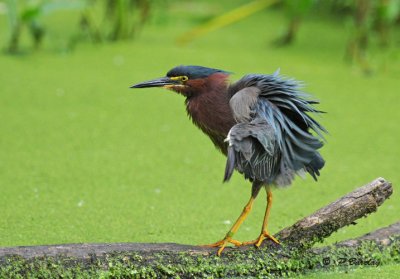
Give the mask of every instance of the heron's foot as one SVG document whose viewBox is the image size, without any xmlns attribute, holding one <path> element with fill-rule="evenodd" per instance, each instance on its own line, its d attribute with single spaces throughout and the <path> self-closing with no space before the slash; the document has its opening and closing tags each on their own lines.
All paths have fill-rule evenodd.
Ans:
<svg viewBox="0 0 400 279">
<path fill-rule="evenodd" d="M 281 243 L 273 236 L 266 231 L 263 231 L 258 238 L 252 241 L 244 242 L 243 241 L 242 245 L 255 245 L 257 248 L 260 247 L 260 246 L 265 239 L 269 239 L 273 241 L 274 243 L 279 244 Z"/>
<path fill-rule="evenodd" d="M 235 240 L 230 237 L 225 237 L 225 238 L 221 240 L 211 244 L 206 245 L 202 245 L 202 246 L 207 247 L 219 247 L 218 252 L 217 250 L 217 255 L 220 256 L 222 252 L 229 243 L 230 243 L 236 246 L 240 246 L 244 244 L 243 243 L 239 241 Z"/>
</svg>

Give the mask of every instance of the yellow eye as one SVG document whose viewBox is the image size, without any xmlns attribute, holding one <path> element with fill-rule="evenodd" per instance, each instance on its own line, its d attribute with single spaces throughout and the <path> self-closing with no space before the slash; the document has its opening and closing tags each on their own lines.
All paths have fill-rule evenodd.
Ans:
<svg viewBox="0 0 400 279">
<path fill-rule="evenodd" d="M 174 80 L 178 80 L 182 82 L 186 82 L 189 78 L 186 76 L 175 76 L 177 77 L 172 77 L 169 79 Z"/>
</svg>

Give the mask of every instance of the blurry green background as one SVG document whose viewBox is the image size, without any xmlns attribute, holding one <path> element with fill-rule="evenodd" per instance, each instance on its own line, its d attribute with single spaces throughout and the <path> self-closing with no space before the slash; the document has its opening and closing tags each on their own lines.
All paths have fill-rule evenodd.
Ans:
<svg viewBox="0 0 400 279">
<path fill-rule="evenodd" d="M 399 79 L 400 75 L 399 1 L 304 1 L 303 6 L 293 7 L 285 1 L 270 1 L 272 5 L 224 27 L 205 31 L 201 37 L 186 32 L 195 30 L 212 19 L 244 5 L 249 1 L 114 1 L 115 7 L 107 9 L 109 1 L 40 1 L 0 1 L 0 41 L 3 51 L 0 55 L 0 246 L 6 246 L 90 242 L 174 242 L 190 244 L 204 244 L 220 240 L 240 213 L 250 194 L 250 183 L 236 174 L 229 184 L 221 183 L 226 160 L 213 146 L 210 140 L 193 125 L 186 115 L 183 97 L 163 89 L 133 90 L 128 86 L 141 81 L 162 76 L 173 66 L 184 64 L 214 67 L 234 72 L 232 81 L 247 73 L 271 73 L 280 68 L 282 74 L 306 82 L 305 90 L 321 101 L 320 109 L 328 112 L 319 119 L 330 132 L 322 152 L 327 162 L 317 184 L 310 178 L 298 178 L 290 188 L 274 191 L 274 201 L 270 221 L 270 231 L 274 233 L 358 187 L 380 176 L 394 182 L 394 195 L 374 214 L 358 221 L 357 225 L 344 228 L 328 239 L 328 243 L 358 236 L 399 220 L 399 197 L 396 186 L 400 183 Z M 237 240 L 250 240 L 258 236 L 265 208 L 264 192 L 257 200 L 253 212 L 237 233 Z M 182 36 L 189 41 L 183 45 L 176 42 Z M 294 38 L 287 39 L 289 32 L 295 32 Z M 368 12 L 362 14 L 365 4 Z"/>
</svg>

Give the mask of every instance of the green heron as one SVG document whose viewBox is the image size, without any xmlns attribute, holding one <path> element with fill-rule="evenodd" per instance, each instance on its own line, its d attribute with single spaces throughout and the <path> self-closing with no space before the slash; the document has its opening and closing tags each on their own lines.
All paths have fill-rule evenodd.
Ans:
<svg viewBox="0 0 400 279">
<path fill-rule="evenodd" d="M 253 74 L 246 75 L 238 81 L 229 85 L 228 79 L 231 72 L 199 66 L 177 66 L 169 71 L 164 77 L 136 84 L 131 88 L 163 87 L 174 91 L 186 97 L 185 101 L 187 112 L 192 121 L 211 139 L 214 144 L 227 158 L 225 170 L 224 181 L 228 181 L 235 169 L 252 183 L 251 196 L 238 219 L 222 240 L 206 246 L 219 247 L 217 254 L 220 255 L 226 246 L 230 243 L 236 246 L 253 244 L 258 248 L 265 239 L 269 239 L 278 244 L 278 240 L 271 235 L 268 230 L 268 222 L 272 201 L 271 187 L 281 187 L 290 185 L 294 178 L 295 174 L 302 175 L 307 171 L 316 181 L 325 162 L 318 151 L 323 145 L 323 133 L 327 131 L 309 115 L 313 113 L 322 113 L 313 107 L 318 101 L 312 99 L 299 89 L 299 83 L 291 79 L 285 79 L 280 76 L 278 71 L 271 75 Z M 232 238 L 248 215 L 259 192 L 264 187 L 267 193 L 267 204 L 263 223 L 260 235 L 254 241 L 240 242 Z"/>
</svg>

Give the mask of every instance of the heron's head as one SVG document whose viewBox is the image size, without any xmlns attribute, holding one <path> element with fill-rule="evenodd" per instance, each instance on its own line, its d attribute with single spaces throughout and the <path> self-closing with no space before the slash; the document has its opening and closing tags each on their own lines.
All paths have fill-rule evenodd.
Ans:
<svg viewBox="0 0 400 279">
<path fill-rule="evenodd" d="M 188 96 L 201 92 L 211 86 L 218 86 L 218 84 L 226 84 L 226 81 L 230 73 L 226 71 L 217 69 L 200 66 L 177 66 L 167 72 L 166 76 L 148 81 L 142 82 L 131 86 L 131 88 L 163 87 L 164 88 L 169 89 L 182 94 Z"/>
</svg>

